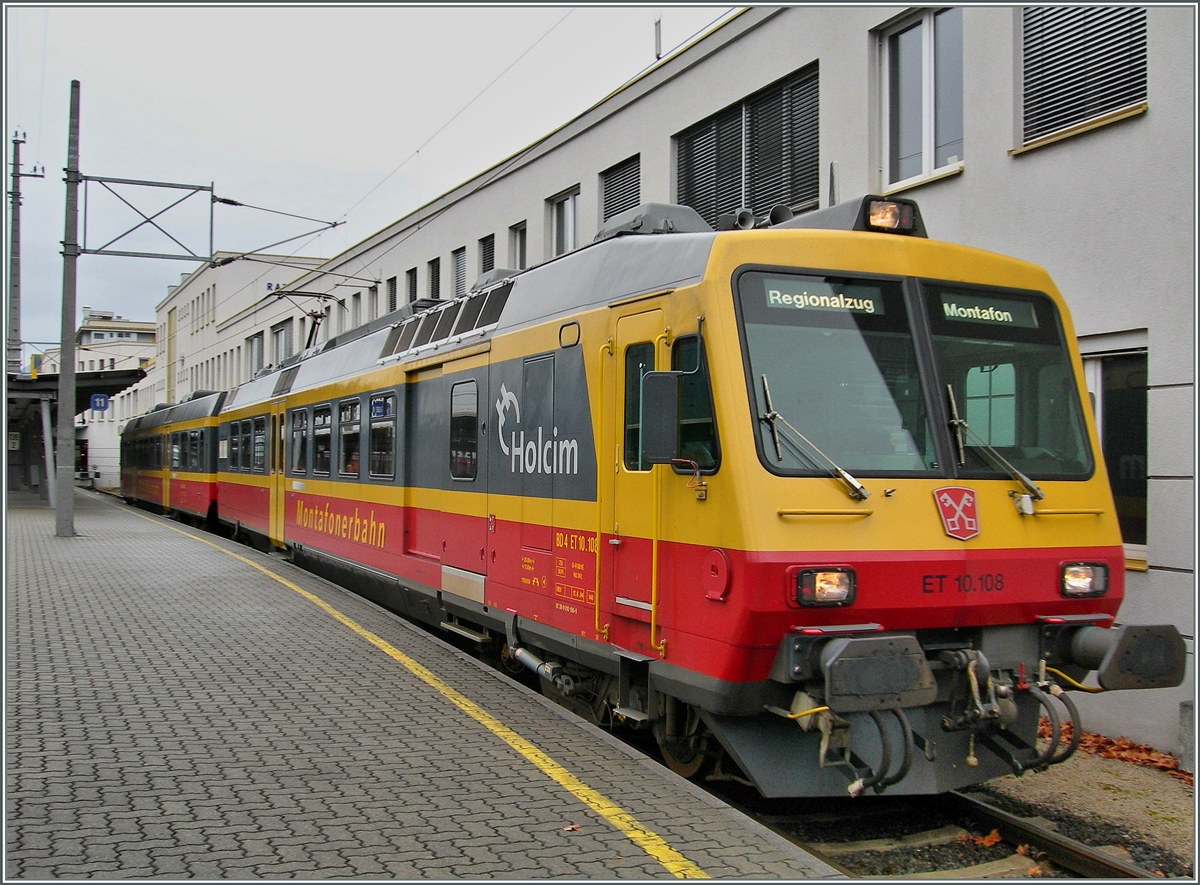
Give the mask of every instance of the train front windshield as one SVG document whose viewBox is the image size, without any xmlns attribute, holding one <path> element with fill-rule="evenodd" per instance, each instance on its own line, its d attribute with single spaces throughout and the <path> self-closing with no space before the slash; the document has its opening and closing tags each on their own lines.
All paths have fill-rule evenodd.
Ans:
<svg viewBox="0 0 1200 885">
<path fill-rule="evenodd" d="M 746 358 L 755 399 L 764 461 L 772 471 L 784 473 L 826 473 L 829 459 L 853 473 L 924 473 L 937 468 L 933 437 L 901 281 L 749 271 L 740 277 L 739 289 Z"/>
<path fill-rule="evenodd" d="M 1093 470 L 1079 400 L 1055 307 L 1044 295 L 914 281 L 748 270 L 739 276 L 737 285 L 744 353 L 763 463 L 773 472 L 800 475 L 828 474 L 831 462 L 855 475 L 948 475 L 939 463 L 935 434 L 941 434 L 942 449 L 957 461 L 961 436 L 963 460 L 955 472 L 968 477 L 1008 476 L 988 447 L 1032 478 L 1085 479 Z M 934 365 L 922 367 L 917 357 L 917 341 L 930 329 Z M 956 428 L 948 423 L 954 413 L 967 424 Z"/>
<path fill-rule="evenodd" d="M 948 403 L 953 394 L 955 411 L 968 424 L 962 440 L 965 459 L 959 474 L 966 476 L 1004 475 L 993 458 L 989 458 L 983 442 L 1031 478 L 1084 478 L 1091 475 L 1092 465 L 1078 394 L 1056 309 L 1050 300 L 1042 295 L 924 283 L 921 288 L 929 316 L 937 369 Z"/>
</svg>

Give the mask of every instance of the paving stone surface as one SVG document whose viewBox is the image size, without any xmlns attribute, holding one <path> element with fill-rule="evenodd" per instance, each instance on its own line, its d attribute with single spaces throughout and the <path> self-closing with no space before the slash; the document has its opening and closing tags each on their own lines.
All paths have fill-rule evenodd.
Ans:
<svg viewBox="0 0 1200 885">
<path fill-rule="evenodd" d="M 77 492 L 74 538 L 56 538 L 54 511 L 35 501 L 11 495 L 6 516 L 6 879 L 96 878 L 672 878 L 670 870 L 601 815 L 396 660 L 298 593 L 223 550 L 261 565 L 315 595 L 437 676 L 623 812 L 708 876 L 728 878 L 836 878 L 837 872 L 610 737 L 382 609 L 281 559 L 128 507 L 115 499 Z"/>
</svg>

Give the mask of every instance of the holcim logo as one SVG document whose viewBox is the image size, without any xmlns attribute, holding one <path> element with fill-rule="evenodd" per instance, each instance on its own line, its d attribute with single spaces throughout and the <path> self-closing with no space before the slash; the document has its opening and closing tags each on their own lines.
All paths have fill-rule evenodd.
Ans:
<svg viewBox="0 0 1200 885">
<path fill-rule="evenodd" d="M 975 494 L 972 489 L 963 487 L 942 487 L 933 491 L 946 533 L 953 538 L 965 541 L 980 534 Z"/>
<path fill-rule="evenodd" d="M 495 404 L 498 417 L 498 440 L 503 453 L 510 458 L 510 469 L 512 473 L 544 474 L 578 474 L 579 462 L 579 448 L 577 438 L 558 439 L 559 431 L 558 427 L 546 428 L 538 426 L 535 434 L 531 428 L 527 439 L 525 430 L 510 429 L 507 441 L 505 433 L 506 417 L 511 407 L 517 424 L 522 423 L 518 397 L 501 383 L 499 396 Z"/>
</svg>

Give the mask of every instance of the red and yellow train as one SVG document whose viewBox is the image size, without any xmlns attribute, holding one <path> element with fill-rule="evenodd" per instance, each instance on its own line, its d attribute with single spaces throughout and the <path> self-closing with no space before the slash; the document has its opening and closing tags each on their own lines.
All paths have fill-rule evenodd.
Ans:
<svg viewBox="0 0 1200 885">
<path fill-rule="evenodd" d="M 1174 627 L 1116 625 L 1125 569 L 1121 541 L 1068 312 L 1045 270 L 1010 258 L 928 239 L 913 201 L 872 197 L 760 228 L 743 214 L 713 231 L 688 208 L 650 203 L 613 220 L 592 245 L 523 272 L 493 272 L 459 300 L 415 304 L 311 350 L 240 387 L 141 417 L 125 427 L 123 489 L 128 498 L 209 516 L 398 612 L 476 639 L 502 642 L 506 657 L 540 674 L 545 692 L 597 722 L 650 728 L 675 771 L 748 779 L 766 796 L 938 792 L 1060 761 L 1075 747 L 1057 740 L 1064 714 L 1081 727 L 1070 693 L 1093 670 L 1105 690 L 1177 685 L 1184 677 L 1185 647 Z M 1050 719 L 1055 741 L 1038 745 L 1038 717 Z"/>
</svg>

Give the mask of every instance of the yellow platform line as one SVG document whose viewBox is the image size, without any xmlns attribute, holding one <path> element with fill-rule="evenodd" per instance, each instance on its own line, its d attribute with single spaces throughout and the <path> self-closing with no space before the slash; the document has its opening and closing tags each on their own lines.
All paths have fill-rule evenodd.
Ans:
<svg viewBox="0 0 1200 885">
<path fill-rule="evenodd" d="M 511 747 L 546 775 L 599 815 L 677 878 L 710 878 L 703 870 L 672 848 L 659 836 L 639 823 L 633 816 L 584 783 L 542 751 L 439 678 L 426 668 L 318 597 L 265 567 L 204 538 L 139 513 L 132 514 L 211 547 L 255 569 L 303 597 L 381 650 Z"/>
</svg>

